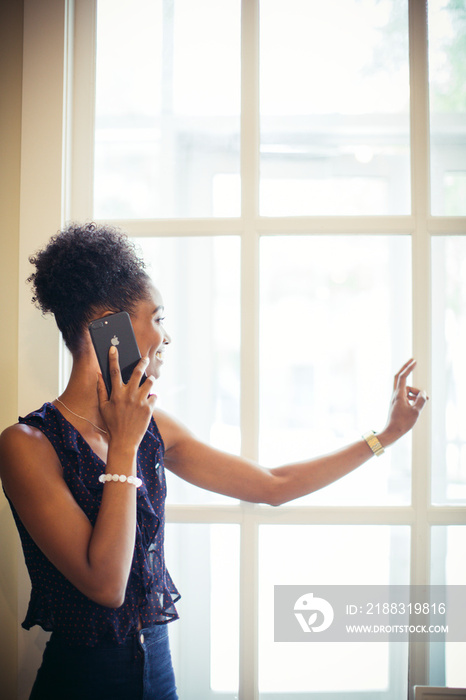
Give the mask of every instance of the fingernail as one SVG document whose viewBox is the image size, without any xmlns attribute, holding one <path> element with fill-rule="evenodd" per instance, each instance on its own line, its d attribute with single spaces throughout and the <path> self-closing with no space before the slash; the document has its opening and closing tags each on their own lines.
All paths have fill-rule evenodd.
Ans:
<svg viewBox="0 0 466 700">
<path fill-rule="evenodd" d="M 110 348 L 110 354 L 113 355 L 116 353 L 116 349 L 115 346 L 112 345 Z"/>
</svg>

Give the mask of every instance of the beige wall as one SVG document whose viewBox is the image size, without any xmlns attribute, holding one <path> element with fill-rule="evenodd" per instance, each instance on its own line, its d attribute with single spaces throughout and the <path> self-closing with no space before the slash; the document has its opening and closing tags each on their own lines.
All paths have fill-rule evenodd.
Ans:
<svg viewBox="0 0 466 700">
<path fill-rule="evenodd" d="M 17 420 L 18 414 L 25 414 L 58 394 L 59 345 L 58 332 L 52 317 L 45 320 L 30 303 L 30 288 L 24 283 L 30 271 L 28 256 L 44 244 L 61 226 L 62 218 L 64 152 L 64 111 L 67 50 L 66 30 L 71 13 L 72 0 L 1 0 L 0 5 L 0 276 L 1 304 L 0 383 L 1 389 L 0 430 Z M 0 692 L 2 700 L 28 698 L 47 636 L 38 627 L 27 633 L 20 628 L 30 594 L 30 586 L 12 517 L 4 497 L 0 493 Z"/>
<path fill-rule="evenodd" d="M 0 429 L 16 421 L 18 408 L 18 295 L 19 217 L 22 69 L 23 0 L 4 0 L 0 5 L 0 150 L 1 154 L 0 181 L 0 306 L 1 332 L 0 355 L 1 398 L 0 407 Z M 18 637 L 17 622 L 17 536 L 5 497 L 0 493 L 0 684 L 3 700 L 11 700 L 17 696 L 17 665 L 18 661 L 17 642 Z"/>
</svg>

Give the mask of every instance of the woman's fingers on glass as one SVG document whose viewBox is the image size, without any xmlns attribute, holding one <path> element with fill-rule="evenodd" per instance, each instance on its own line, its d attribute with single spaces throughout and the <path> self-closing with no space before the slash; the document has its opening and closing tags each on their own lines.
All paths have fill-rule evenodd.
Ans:
<svg viewBox="0 0 466 700">
<path fill-rule="evenodd" d="M 408 390 L 408 399 L 413 407 L 415 407 L 420 411 L 424 406 L 429 397 L 427 396 L 426 391 L 415 388 L 410 387 Z"/>
<path fill-rule="evenodd" d="M 403 386 L 406 382 L 407 377 L 411 373 L 414 368 L 416 364 L 416 360 L 412 358 L 406 362 L 395 376 L 394 381 L 394 389 L 396 389 L 400 386 Z"/>
</svg>

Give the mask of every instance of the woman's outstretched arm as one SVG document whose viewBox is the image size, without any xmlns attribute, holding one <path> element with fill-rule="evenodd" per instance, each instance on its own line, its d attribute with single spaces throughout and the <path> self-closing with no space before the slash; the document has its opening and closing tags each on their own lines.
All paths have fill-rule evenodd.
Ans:
<svg viewBox="0 0 466 700">
<path fill-rule="evenodd" d="M 224 453 L 200 442 L 179 423 L 157 410 L 155 415 L 166 446 L 165 463 L 168 468 L 182 478 L 200 487 L 243 500 L 279 505 L 324 487 L 349 473 L 372 457 L 373 453 L 364 438 L 328 455 L 271 469 L 266 469 L 246 459 Z M 415 365 L 415 360 L 410 360 L 397 373 L 386 426 L 377 436 L 382 446 L 387 447 L 409 431 L 415 424 L 427 400 L 425 392 L 407 385 L 407 379 Z"/>
</svg>

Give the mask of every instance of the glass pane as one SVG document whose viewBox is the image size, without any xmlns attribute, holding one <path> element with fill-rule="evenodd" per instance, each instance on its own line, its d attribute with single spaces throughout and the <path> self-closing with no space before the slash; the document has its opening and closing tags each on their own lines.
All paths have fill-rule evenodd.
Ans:
<svg viewBox="0 0 466 700">
<path fill-rule="evenodd" d="M 432 337 L 433 357 L 433 378 L 432 393 L 436 400 L 432 402 L 432 420 L 435 428 L 432 434 L 432 499 L 434 503 L 451 504 L 466 503 L 466 398 L 462 389 L 466 381 L 464 350 L 466 346 L 466 291 L 464 283 L 466 272 L 466 236 L 452 237 L 435 237 L 432 242 L 432 265 L 433 333 Z"/>
<path fill-rule="evenodd" d="M 429 0 L 428 7 L 429 47 L 429 60 L 431 151 L 431 182 L 432 214 L 437 215 L 466 215 L 466 9 L 466 0 Z"/>
<path fill-rule="evenodd" d="M 239 636 L 239 525 L 169 524 L 167 528 L 166 551 L 167 566 L 178 589 L 183 597 L 176 605 L 181 619 L 169 626 L 171 646 L 179 697 L 194 700 L 207 700 L 217 697 L 216 693 L 232 693 L 223 697 L 228 700 L 238 693 Z"/>
<path fill-rule="evenodd" d="M 306 0 L 260 0 L 260 60 L 261 158 L 260 211 L 262 215 L 325 215 L 406 214 L 410 212 L 408 8 L 407 0 L 333 0 L 326 2 L 310 2 Z"/>
<path fill-rule="evenodd" d="M 381 430 L 385 425 L 393 383 L 392 376 L 411 355 L 411 279 L 410 242 L 407 237 L 385 236 L 303 236 L 264 237 L 261 242 L 260 405 L 260 462 L 272 466 L 325 454 L 356 440 L 367 430 Z M 292 503 L 299 504 L 402 504 L 410 501 L 410 437 L 406 436 L 384 454 L 328 487 Z"/>
<path fill-rule="evenodd" d="M 273 620 L 274 585 L 372 585 L 407 584 L 409 580 L 409 528 L 404 526 L 294 525 L 260 526 L 259 635 L 259 687 L 261 700 L 276 699 L 287 700 L 297 693 L 312 693 L 312 699 L 320 700 L 330 697 L 341 698 L 352 692 L 352 697 L 382 698 L 394 700 L 407 696 L 407 643 L 274 643 Z"/>
<path fill-rule="evenodd" d="M 150 267 L 149 271 L 164 300 L 166 315 L 165 327 L 173 340 L 167 352 L 162 375 L 157 384 L 158 405 L 183 423 L 201 439 L 221 449 L 238 454 L 240 450 L 239 397 L 240 290 L 239 285 L 240 246 L 238 237 L 196 237 L 144 238 L 136 239 Z M 168 502 L 187 503 L 225 502 L 232 503 L 231 499 L 199 489 L 167 472 Z"/>
<path fill-rule="evenodd" d="M 444 585 L 466 585 L 466 559 L 464 555 L 466 548 L 466 526 L 438 526 L 432 528 L 432 568 L 431 575 L 433 584 Z M 430 653 L 430 683 L 433 685 L 457 687 L 466 687 L 466 667 L 464 663 L 466 652 L 466 642 L 448 642 L 444 644 L 431 644 Z M 448 625 L 448 605 L 446 623 Z"/>
<path fill-rule="evenodd" d="M 98 0 L 97 33 L 94 211 L 96 218 L 138 218 L 220 216 L 240 215 L 240 202 L 237 181 L 239 177 L 240 73 L 240 0 L 172 0 Z"/>
</svg>

